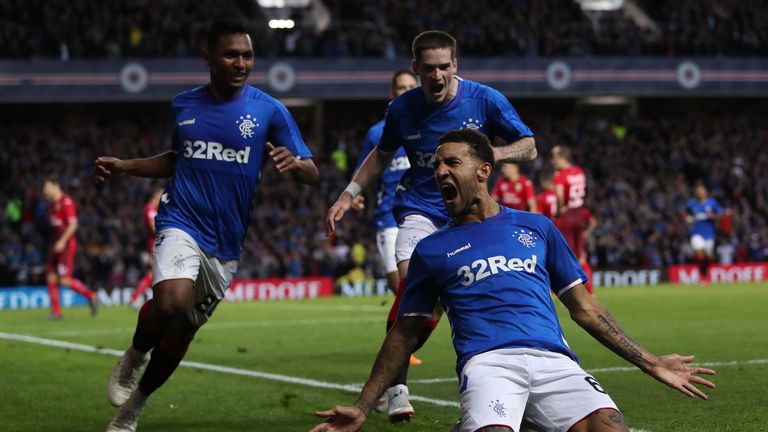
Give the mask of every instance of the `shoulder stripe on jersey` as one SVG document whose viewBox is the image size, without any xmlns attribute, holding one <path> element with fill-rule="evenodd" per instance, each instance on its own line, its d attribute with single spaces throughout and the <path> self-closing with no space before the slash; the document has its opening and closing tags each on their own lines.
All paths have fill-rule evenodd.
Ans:
<svg viewBox="0 0 768 432">
<path fill-rule="evenodd" d="M 557 291 L 556 294 L 558 297 L 574 287 L 582 283 L 583 282 L 581 278 L 580 277 L 566 286 Z"/>
</svg>

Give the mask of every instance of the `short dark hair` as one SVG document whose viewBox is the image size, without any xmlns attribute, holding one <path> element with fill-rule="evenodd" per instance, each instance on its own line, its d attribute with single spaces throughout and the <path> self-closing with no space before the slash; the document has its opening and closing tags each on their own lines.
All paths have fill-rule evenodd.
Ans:
<svg viewBox="0 0 768 432">
<path fill-rule="evenodd" d="M 396 84 L 397 79 L 402 75 L 408 75 L 415 79 L 413 80 L 418 80 L 417 76 L 410 70 L 406 69 L 402 69 L 397 71 L 393 74 L 391 81 L 391 87 L 394 88 Z"/>
<path fill-rule="evenodd" d="M 249 34 L 249 33 L 245 25 L 240 21 L 232 19 L 215 20 L 209 27 L 207 33 L 207 48 L 209 52 L 215 47 L 221 36 L 231 34 Z"/>
<path fill-rule="evenodd" d="M 445 32 L 437 30 L 428 30 L 417 35 L 413 42 L 412 47 L 413 59 L 418 61 L 422 51 L 429 49 L 449 48 L 451 51 L 451 56 L 452 60 L 457 58 L 457 44 L 456 39 L 449 34 Z"/>
<path fill-rule="evenodd" d="M 62 180 L 60 174 L 56 173 L 50 173 L 43 178 L 43 183 L 42 181 L 43 186 L 46 183 L 51 183 L 55 185 L 60 186 L 62 185 Z"/>
<path fill-rule="evenodd" d="M 485 163 L 489 163 L 495 169 L 495 161 L 490 140 L 486 135 L 474 129 L 466 128 L 461 129 L 453 129 L 446 132 L 439 138 L 438 145 L 450 142 L 465 143 L 470 147 L 470 154 L 477 159 Z"/>
</svg>

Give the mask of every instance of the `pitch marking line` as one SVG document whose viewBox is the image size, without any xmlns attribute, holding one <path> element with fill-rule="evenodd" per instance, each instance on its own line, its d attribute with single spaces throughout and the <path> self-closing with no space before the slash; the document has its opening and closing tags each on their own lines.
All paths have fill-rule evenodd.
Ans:
<svg viewBox="0 0 768 432">
<path fill-rule="evenodd" d="M 706 367 L 725 367 L 732 366 L 755 365 L 759 365 L 768 364 L 768 359 L 751 359 L 753 360 L 712 362 L 694 363 L 693 366 Z M 637 367 L 610 367 L 608 368 L 601 368 L 587 369 L 586 372 L 591 373 L 624 372 L 641 372 Z M 412 383 L 425 384 L 431 384 L 452 382 L 457 383 L 457 377 L 451 377 L 449 378 L 414 379 L 408 381 Z"/>
<path fill-rule="evenodd" d="M 234 322 L 220 322 L 208 323 L 202 328 L 215 330 L 220 329 L 266 327 L 298 326 L 307 325 L 346 324 L 364 322 L 380 322 L 383 320 L 379 317 L 367 317 L 363 318 L 311 319 L 280 320 L 258 321 Z M 91 329 L 79 330 L 64 330 L 51 332 L 48 336 L 55 337 L 71 337 L 113 334 L 131 333 L 135 331 L 135 327 L 126 327 L 122 328 Z"/>
<path fill-rule="evenodd" d="M 182 361 L 180 365 L 192 368 L 236 375 L 247 376 L 281 382 L 319 388 L 334 389 L 357 394 L 361 389 L 361 385 L 347 385 L 270 373 L 234 368 L 192 361 Z M 63 341 L 41 338 L 25 335 L 0 332 L 0 339 L 3 339 L 41 345 L 119 357 L 123 356 L 123 351 Z M 422 397 L 417 395 L 410 395 L 410 399 L 434 405 L 459 408 L 459 402 Z"/>
</svg>

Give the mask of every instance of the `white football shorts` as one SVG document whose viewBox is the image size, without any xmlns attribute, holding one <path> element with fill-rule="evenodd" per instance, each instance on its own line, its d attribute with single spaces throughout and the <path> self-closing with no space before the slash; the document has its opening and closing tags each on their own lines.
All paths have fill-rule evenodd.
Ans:
<svg viewBox="0 0 768 432">
<path fill-rule="evenodd" d="M 238 266 L 238 260 L 223 260 L 208 254 L 200 249 L 194 239 L 184 231 L 172 228 L 159 231 L 154 245 L 152 269 L 153 273 L 153 286 L 162 281 L 172 279 L 191 279 L 194 284 L 194 294 L 188 307 L 188 317 L 193 324 L 201 326 L 208 320 L 230 285 Z"/>
<path fill-rule="evenodd" d="M 419 241 L 438 230 L 438 227 L 428 218 L 419 214 L 411 214 L 404 217 L 403 221 L 399 224 L 396 241 L 395 250 L 396 263 L 406 260 L 409 260 L 415 248 Z"/>
<path fill-rule="evenodd" d="M 705 239 L 702 235 L 696 234 L 691 237 L 690 242 L 691 247 L 695 251 L 704 251 L 705 255 L 712 256 L 714 252 L 714 239 Z"/>
<path fill-rule="evenodd" d="M 464 366 L 460 382 L 461 422 L 461 432 L 472 432 L 490 425 L 508 426 L 517 432 L 523 427 L 539 431 L 567 431 L 576 423 L 598 409 L 607 408 L 618 409 L 613 401 L 595 379 L 587 373 L 572 359 L 562 354 L 534 349 L 515 348 L 494 350 L 474 356 Z"/>
<path fill-rule="evenodd" d="M 395 254 L 395 247 L 398 230 L 399 229 L 395 227 L 379 229 L 376 235 L 378 252 L 379 252 L 385 272 L 387 273 L 398 272 Z"/>
</svg>

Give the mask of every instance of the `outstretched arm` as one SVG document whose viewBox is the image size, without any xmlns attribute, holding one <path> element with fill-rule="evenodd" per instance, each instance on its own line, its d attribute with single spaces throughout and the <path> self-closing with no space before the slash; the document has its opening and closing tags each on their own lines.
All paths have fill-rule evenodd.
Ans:
<svg viewBox="0 0 768 432">
<path fill-rule="evenodd" d="M 391 162 L 394 156 L 394 152 L 391 153 L 385 152 L 377 147 L 374 148 L 353 176 L 352 180 L 333 205 L 328 212 L 326 222 L 327 235 L 334 235 L 336 222 L 340 221 L 344 215 L 352 205 L 352 200 L 368 185 L 380 175 Z"/>
<path fill-rule="evenodd" d="M 370 375 L 355 403 L 352 407 L 337 406 L 332 409 L 314 413 L 319 417 L 324 418 L 323 422 L 315 426 L 310 432 L 319 432 L 323 431 L 336 432 L 353 432 L 358 431 L 366 420 L 377 400 L 386 388 L 393 382 L 397 375 L 405 365 L 410 355 L 416 347 L 420 330 L 425 317 L 419 316 L 409 316 L 398 319 L 384 341 L 376 359 Z"/>
<path fill-rule="evenodd" d="M 715 371 L 710 369 L 688 366 L 695 356 L 682 356 L 675 354 L 658 357 L 649 352 L 627 334 L 607 311 L 603 305 L 587 292 L 583 285 L 579 285 L 562 294 L 560 298 L 563 303 L 569 310 L 572 319 L 600 342 L 620 356 L 625 359 L 656 379 L 690 397 L 698 397 L 707 401 L 708 396 L 692 384 L 694 383 L 703 385 L 710 388 L 714 388 L 715 384 L 697 375 L 714 375 Z"/>
<path fill-rule="evenodd" d="M 105 180 L 117 178 L 126 175 L 154 178 L 167 178 L 172 176 L 175 168 L 176 158 L 176 153 L 172 151 L 165 152 L 148 158 L 141 158 L 124 160 L 109 156 L 104 156 L 100 157 L 95 160 L 94 175 L 95 180 L 99 183 Z"/>
<path fill-rule="evenodd" d="M 516 141 L 505 145 L 498 145 L 498 139 L 494 144 L 493 151 L 496 162 L 515 163 L 531 161 L 537 158 L 537 151 L 534 138 L 532 137 L 524 137 Z"/>
</svg>

